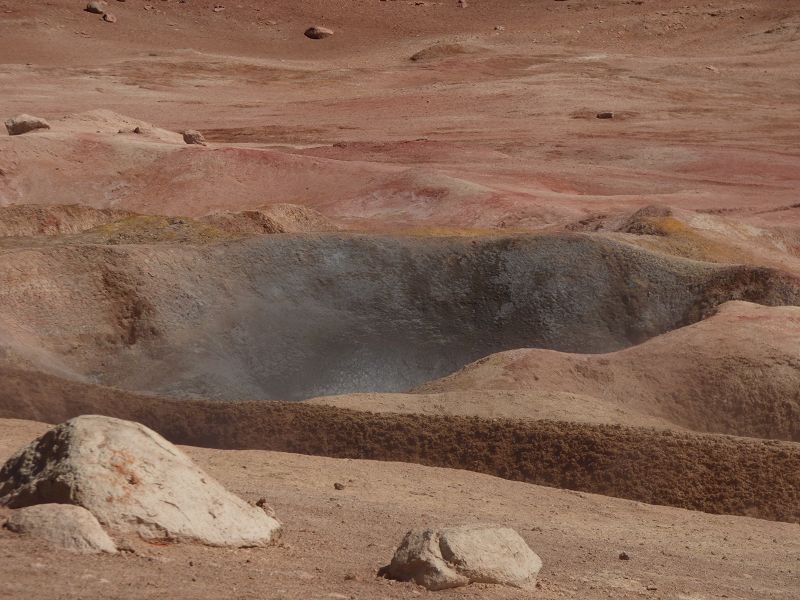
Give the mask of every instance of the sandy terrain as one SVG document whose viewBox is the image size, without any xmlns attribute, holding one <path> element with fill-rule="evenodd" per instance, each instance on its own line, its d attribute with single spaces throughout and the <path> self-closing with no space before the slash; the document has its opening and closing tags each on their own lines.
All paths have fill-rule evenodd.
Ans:
<svg viewBox="0 0 800 600">
<path fill-rule="evenodd" d="M 797 599 L 800 507 L 800 104 L 800 8 L 794 0 L 695 3 L 673 0 L 546 1 L 278 0 L 235 3 L 174 0 L 109 2 L 113 23 L 69 0 L 0 3 L 0 120 L 26 112 L 49 120 L 50 128 L 0 139 L 0 461 L 51 423 L 95 412 L 140 421 L 186 448 L 199 463 L 247 501 L 265 496 L 288 526 L 284 544 L 263 551 L 149 546 L 112 558 L 65 555 L 0 529 L 0 593 L 10 598 L 410 598 L 429 594 L 419 587 L 375 579 L 405 530 L 415 525 L 488 521 L 515 527 L 545 561 L 536 598 Z M 481 585 L 437 594 L 446 598 L 517 598 L 514 590 Z M 302 34 L 311 25 L 331 27 L 334 36 L 315 42 Z M 184 143 L 187 128 L 203 132 L 207 146 Z"/>
<path fill-rule="evenodd" d="M 10 114 L 25 111 L 51 118 L 103 108 L 172 130 L 205 129 L 211 141 L 234 143 L 189 150 L 150 127 L 145 135 L 127 134 L 133 121 L 119 122 L 113 118 L 69 119 L 35 138 L 3 141 L 4 202 L 52 203 L 54 186 L 60 201 L 191 216 L 215 209 L 241 209 L 268 202 L 298 202 L 370 227 L 420 226 L 533 228 L 656 203 L 726 214 L 764 225 L 782 224 L 796 216 L 798 102 L 794 68 L 797 58 L 797 7 L 789 0 L 752 2 L 714 7 L 670 1 L 652 5 L 618 1 L 546 3 L 475 2 L 465 10 L 453 3 L 373 2 L 250 2 L 215 14 L 207 4 L 133 1 L 112 7 L 120 20 L 112 26 L 77 9 L 74 3 L 58 0 L 46 6 L 7 5 L 1 23 L 4 49 L 2 112 Z M 340 32 L 320 45 L 300 34 L 310 21 L 328 23 Z M 467 48 L 467 53 L 446 51 L 429 60 L 409 61 L 421 49 L 450 44 Z M 603 110 L 616 112 L 615 120 L 594 119 Z"/>
<path fill-rule="evenodd" d="M 62 597 L 157 598 L 197 599 L 219 596 L 238 598 L 412 598 L 428 594 L 411 584 L 393 584 L 375 577 L 377 569 L 387 562 L 407 527 L 447 523 L 500 522 L 514 526 L 545 561 L 538 598 L 670 598 L 795 598 L 799 547 L 795 525 L 710 515 L 510 482 L 472 473 L 393 463 L 316 458 L 262 451 L 219 451 L 187 448 L 193 458 L 225 485 L 251 502 L 265 495 L 288 527 L 282 546 L 263 550 L 220 550 L 191 547 L 142 547 L 134 554 L 106 558 L 53 555 L 35 543 L 0 533 L 0 565 L 4 574 L 0 587 L 6 598 L 48 597 L 56 580 Z M 42 431 L 42 424 L 2 420 L 1 458 Z M 435 594 L 444 598 L 519 598 L 520 593 L 494 586 L 477 585 Z M 617 558 L 623 550 L 632 556 L 629 562 Z M 345 483 L 345 490 L 334 491 L 334 482 Z"/>
</svg>

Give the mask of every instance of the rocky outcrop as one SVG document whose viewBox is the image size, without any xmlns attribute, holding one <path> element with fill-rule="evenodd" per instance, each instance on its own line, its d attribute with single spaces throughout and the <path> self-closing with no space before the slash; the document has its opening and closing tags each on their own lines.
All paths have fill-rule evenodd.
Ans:
<svg viewBox="0 0 800 600">
<path fill-rule="evenodd" d="M 201 145 L 203 146 L 207 145 L 206 141 L 202 133 L 196 130 L 185 130 L 182 134 L 185 143 L 191 145 Z"/>
<path fill-rule="evenodd" d="M 136 534 L 147 540 L 196 542 L 216 546 L 247 547 L 267 545 L 280 535 L 281 525 L 276 519 L 225 490 L 219 483 L 199 468 L 179 449 L 151 430 L 137 423 L 99 416 L 81 416 L 55 427 L 12 457 L 0 471 L 0 504 L 15 508 L 47 503 L 75 504 L 87 509 L 114 534 Z"/>
<path fill-rule="evenodd" d="M 514 530 L 507 528 L 476 526 L 463 526 L 450 528 L 414 530 L 407 533 L 389 565 L 381 569 L 379 575 L 402 581 L 412 581 L 430 590 L 439 590 L 463 586 L 472 583 L 500 584 L 525 589 L 535 588 L 537 574 L 542 566 L 541 560 Z"/>
<path fill-rule="evenodd" d="M 107 9 L 107 3 L 102 0 L 92 0 L 86 5 L 85 11 L 95 14 L 104 14 Z"/>
<path fill-rule="evenodd" d="M 328 28 L 320 26 L 312 26 L 305 31 L 304 34 L 306 37 L 315 40 L 319 40 L 324 39 L 330 37 L 334 35 L 334 31 Z"/>
<path fill-rule="evenodd" d="M 5 125 L 9 135 L 19 135 L 39 129 L 50 129 L 50 124 L 44 119 L 26 114 L 20 114 L 5 121 Z"/>
<path fill-rule="evenodd" d="M 64 504 L 40 504 L 13 511 L 5 525 L 6 528 L 13 532 L 45 540 L 53 546 L 73 552 L 86 554 L 109 553 L 117 553 L 116 546 L 94 516 L 87 510 L 79 506 Z"/>
</svg>

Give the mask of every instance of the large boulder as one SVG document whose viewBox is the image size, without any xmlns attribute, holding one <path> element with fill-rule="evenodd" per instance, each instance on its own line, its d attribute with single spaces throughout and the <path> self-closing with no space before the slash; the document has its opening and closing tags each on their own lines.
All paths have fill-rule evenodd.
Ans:
<svg viewBox="0 0 800 600">
<path fill-rule="evenodd" d="M 13 511 L 5 525 L 6 528 L 14 532 L 42 539 L 57 547 L 78 553 L 90 554 L 118 552 L 116 546 L 94 516 L 83 507 L 64 504 L 41 504 Z"/>
<path fill-rule="evenodd" d="M 83 506 L 114 534 L 135 533 L 147 540 L 188 541 L 217 546 L 249 547 L 267 545 L 280 534 L 281 524 L 259 508 L 252 506 L 225 490 L 222 485 L 200 469 L 183 452 L 156 433 L 140 424 L 102 416 L 81 416 L 55 427 L 10 458 L 0 471 L 0 504 L 15 508 L 45 503 L 62 503 Z"/>
<path fill-rule="evenodd" d="M 535 588 L 537 574 L 543 565 L 541 561 L 514 529 L 480 526 L 464 526 L 449 528 L 412 530 L 407 533 L 389 565 L 381 569 L 379 575 L 402 581 L 412 581 L 430 590 L 439 590 L 477 583 L 500 584 L 525 589 Z"/>
<path fill-rule="evenodd" d="M 44 119 L 26 114 L 20 114 L 5 121 L 5 125 L 9 135 L 19 135 L 39 129 L 50 129 L 49 123 Z"/>
</svg>

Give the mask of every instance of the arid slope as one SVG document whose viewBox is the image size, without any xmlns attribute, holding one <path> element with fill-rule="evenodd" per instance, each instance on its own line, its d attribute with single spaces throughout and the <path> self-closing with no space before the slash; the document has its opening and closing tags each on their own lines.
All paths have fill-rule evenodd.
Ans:
<svg viewBox="0 0 800 600">
<path fill-rule="evenodd" d="M 800 441 L 800 307 L 767 307 L 741 302 L 724 303 L 715 315 L 696 324 L 681 328 L 621 351 L 602 354 L 568 354 L 539 349 L 519 349 L 488 356 L 447 377 L 419 386 L 412 395 L 360 395 L 320 398 L 312 402 L 363 410 L 431 414 L 472 414 L 484 416 L 546 418 L 581 421 L 590 420 L 629 424 L 639 422 L 660 426 L 671 425 L 694 430 Z"/>
<path fill-rule="evenodd" d="M 376 578 L 377 569 L 387 563 L 407 528 L 468 523 L 500 523 L 517 529 L 545 563 L 536 597 L 545 600 L 569 600 L 578 593 L 588 600 L 638 600 L 651 586 L 667 597 L 746 596 L 751 593 L 768 600 L 794 600 L 795 557 L 800 551 L 795 524 L 719 516 L 525 484 L 473 473 L 398 463 L 330 459 L 260 451 L 224 451 L 196 448 L 184 448 L 197 462 L 233 492 L 252 502 L 264 496 L 285 524 L 284 544 L 268 549 L 230 550 L 185 546 L 151 546 L 117 557 L 83 557 L 64 553 L 54 554 L 44 545 L 0 530 L 0 593 L 12 600 L 51 596 L 55 581 L 63 598 L 127 598 L 193 600 L 214 595 L 227 598 L 232 592 L 244 599 L 301 600 L 338 594 L 363 600 L 379 598 L 411 600 L 420 596 L 419 587 Z M 0 461 L 44 431 L 42 424 L 0 419 Z M 496 586 L 477 585 L 436 593 L 443 598 L 505 600 L 520 599 L 520 591 Z M 334 482 L 344 483 L 345 490 L 334 491 Z M 632 560 L 618 560 L 624 550 Z"/>
</svg>

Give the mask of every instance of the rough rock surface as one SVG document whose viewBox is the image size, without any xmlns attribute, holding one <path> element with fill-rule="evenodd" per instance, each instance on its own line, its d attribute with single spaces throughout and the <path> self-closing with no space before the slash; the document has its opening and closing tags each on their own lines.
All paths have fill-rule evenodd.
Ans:
<svg viewBox="0 0 800 600">
<path fill-rule="evenodd" d="M 183 139 L 186 144 L 195 145 L 206 145 L 206 141 L 204 137 L 201 132 L 194 130 L 187 130 L 183 132 Z"/>
<path fill-rule="evenodd" d="M 542 561 L 513 529 L 481 526 L 463 526 L 450 528 L 414 530 L 407 533 L 389 565 L 381 569 L 379 575 L 402 581 L 412 581 L 431 590 L 441 590 L 476 583 L 501 584 L 530 590 L 535 587 L 537 575 L 542 566 Z"/>
<path fill-rule="evenodd" d="M 20 114 L 5 121 L 5 125 L 9 135 L 20 135 L 38 129 L 50 129 L 49 123 L 45 120 L 41 118 L 26 114 Z"/>
<path fill-rule="evenodd" d="M 13 508 L 53 502 L 79 505 L 89 510 L 104 525 L 116 533 L 135 533 L 147 540 L 192 541 L 217 546 L 247 547 L 267 545 L 280 534 L 281 525 L 277 520 L 226 491 L 219 483 L 197 467 L 183 452 L 151 430 L 137 423 L 111 418 L 91 415 L 78 417 L 56 427 L 13 456 L 0 471 L 0 503 Z"/>
<path fill-rule="evenodd" d="M 334 35 L 334 31 L 328 28 L 319 26 L 314 26 L 307 29 L 304 33 L 305 36 L 311 39 L 317 40 L 324 39 L 330 37 Z"/>
<path fill-rule="evenodd" d="M 86 5 L 85 11 L 95 14 L 104 14 L 107 9 L 107 3 L 101 0 L 93 0 Z"/>
<path fill-rule="evenodd" d="M 60 548 L 79 553 L 94 554 L 103 552 L 116 553 L 117 547 L 93 515 L 83 507 L 65 504 L 41 504 L 13 511 L 4 526 L 13 532 L 43 539 Z"/>
</svg>

